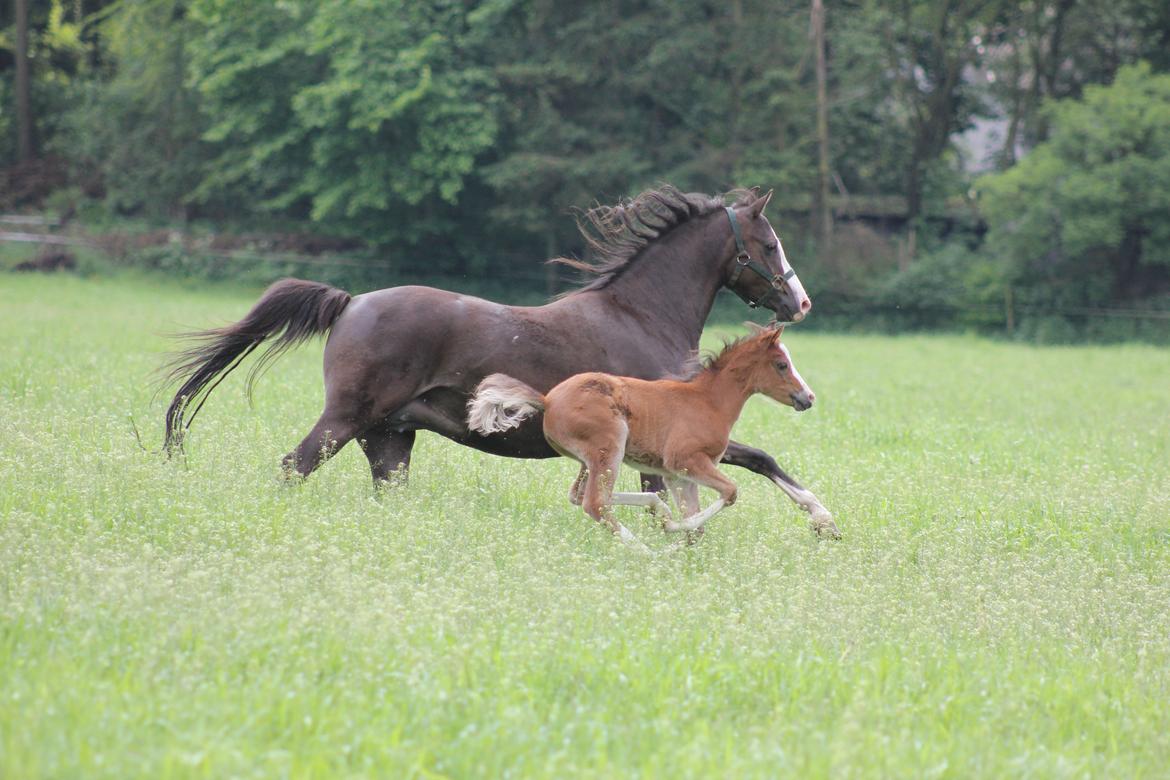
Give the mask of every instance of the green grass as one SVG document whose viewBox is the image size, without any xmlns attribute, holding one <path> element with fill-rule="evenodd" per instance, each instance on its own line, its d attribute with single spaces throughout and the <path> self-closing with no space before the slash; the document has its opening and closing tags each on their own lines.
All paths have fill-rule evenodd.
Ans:
<svg viewBox="0 0 1170 780">
<path fill-rule="evenodd" d="M 1036 348 L 957 337 L 844 337 L 789 331 L 785 339 L 819 403 L 803 416 L 760 399 L 750 402 L 736 436 L 770 451 L 832 510 L 845 538 L 837 543 L 814 539 L 801 513 L 759 476 L 726 468 L 741 487 L 739 503 L 714 518 L 701 545 L 651 562 L 622 547 L 565 501 L 575 468 L 569 462 L 500 460 L 421 435 L 410 486 L 376 501 L 360 451 L 349 447 L 300 487 L 280 484 L 277 463 L 315 420 L 321 405 L 320 344 L 289 354 L 265 376 L 249 409 L 239 376 L 224 383 L 192 429 L 187 460 L 171 463 L 137 445 L 133 425 L 157 449 L 163 408 L 148 386 L 171 331 L 234 321 L 256 292 L 200 291 L 130 279 L 86 280 L 5 275 L 0 287 L 0 777 L 538 776 L 847 777 L 1165 777 L 1170 748 L 1170 351 L 1148 347 Z M 666 544 L 642 515 L 630 509 L 621 518 L 653 547 Z"/>
</svg>

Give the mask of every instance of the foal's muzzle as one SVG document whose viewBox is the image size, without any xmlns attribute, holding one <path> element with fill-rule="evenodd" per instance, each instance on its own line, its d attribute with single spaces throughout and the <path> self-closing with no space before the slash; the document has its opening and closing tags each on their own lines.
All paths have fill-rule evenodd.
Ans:
<svg viewBox="0 0 1170 780">
<path fill-rule="evenodd" d="M 807 392 L 792 393 L 790 397 L 793 402 L 793 406 L 796 411 L 801 412 L 811 408 L 815 400 L 815 395 L 812 391 Z"/>
</svg>

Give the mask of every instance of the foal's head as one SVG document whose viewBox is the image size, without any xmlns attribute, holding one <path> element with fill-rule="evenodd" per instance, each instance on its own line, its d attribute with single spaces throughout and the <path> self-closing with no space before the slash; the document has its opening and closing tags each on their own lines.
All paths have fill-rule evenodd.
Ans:
<svg viewBox="0 0 1170 780">
<path fill-rule="evenodd" d="M 754 327 L 756 333 L 728 347 L 715 361 L 716 366 L 721 365 L 743 380 L 748 390 L 766 395 L 799 411 L 807 410 L 813 405 L 815 395 L 797 371 L 792 361 L 787 347 L 780 342 L 783 325 L 765 328 Z"/>
</svg>

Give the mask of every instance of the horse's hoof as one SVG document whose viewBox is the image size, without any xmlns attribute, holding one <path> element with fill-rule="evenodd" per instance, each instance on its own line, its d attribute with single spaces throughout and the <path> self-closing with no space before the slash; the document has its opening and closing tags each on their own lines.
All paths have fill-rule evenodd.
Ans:
<svg viewBox="0 0 1170 780">
<path fill-rule="evenodd" d="M 282 468 L 277 478 L 278 483 L 284 486 L 293 487 L 302 485 L 307 479 L 294 469 L 288 468 Z"/>
<path fill-rule="evenodd" d="M 842 536 L 831 516 L 826 513 L 822 515 L 812 517 L 809 522 L 810 527 L 818 537 L 839 540 Z"/>
</svg>

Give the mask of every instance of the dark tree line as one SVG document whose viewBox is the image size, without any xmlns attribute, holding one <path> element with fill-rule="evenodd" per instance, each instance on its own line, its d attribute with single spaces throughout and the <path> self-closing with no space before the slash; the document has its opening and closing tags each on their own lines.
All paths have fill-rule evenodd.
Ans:
<svg viewBox="0 0 1170 780">
<path fill-rule="evenodd" d="M 65 192 L 115 214 L 257 226 L 294 223 L 363 242 L 398 261 L 464 274 L 505 269 L 580 247 L 566 213 L 595 201 L 611 201 L 662 181 L 709 193 L 747 184 L 776 188 L 786 236 L 812 257 L 816 235 L 828 279 L 849 288 L 858 243 L 816 224 L 829 206 L 876 197 L 895 198 L 902 274 L 950 240 L 931 220 L 971 193 L 979 163 L 955 139 L 976 122 L 997 124 L 979 152 L 993 169 L 1007 170 L 1056 134 L 1056 101 L 1080 99 L 1091 86 L 1110 84 L 1125 66 L 1144 61 L 1148 79 L 1170 67 L 1170 6 L 1160 0 L 1009 2 L 1001 0 L 724 0 L 633 0 L 590 4 L 532 0 L 343 2 L 220 0 L 9 0 L 2 12 L 0 151 L 13 161 L 26 154 L 54 160 L 66 173 Z M 28 52 L 18 46 L 21 9 L 28 10 Z M 1013 265 L 996 271 L 1000 286 L 1019 275 Z M 816 36 L 815 7 L 823 8 L 823 36 Z M 992 234 L 1008 235 L 992 220 Z"/>
</svg>

